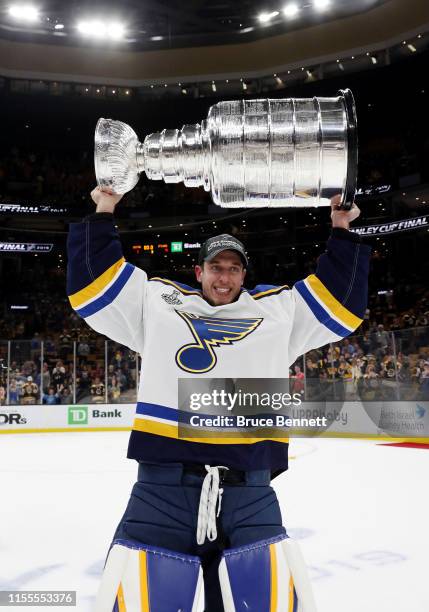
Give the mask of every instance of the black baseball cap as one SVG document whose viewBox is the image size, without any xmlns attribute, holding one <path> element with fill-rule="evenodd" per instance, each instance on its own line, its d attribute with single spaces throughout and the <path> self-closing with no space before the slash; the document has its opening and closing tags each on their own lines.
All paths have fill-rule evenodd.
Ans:
<svg viewBox="0 0 429 612">
<path fill-rule="evenodd" d="M 238 252 L 242 260 L 244 267 L 248 267 L 248 261 L 243 243 L 236 238 L 228 234 L 222 234 L 210 238 L 204 243 L 199 252 L 198 261 L 200 265 L 205 261 L 210 261 L 221 252 L 225 250 L 233 250 Z"/>
</svg>

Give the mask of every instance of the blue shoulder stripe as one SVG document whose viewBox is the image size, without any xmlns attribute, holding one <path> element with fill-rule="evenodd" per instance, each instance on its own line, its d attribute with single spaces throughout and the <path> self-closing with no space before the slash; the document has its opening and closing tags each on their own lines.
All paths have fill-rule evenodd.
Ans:
<svg viewBox="0 0 429 612">
<path fill-rule="evenodd" d="M 119 294 L 131 276 L 135 268 L 132 264 L 126 263 L 123 270 L 115 281 L 104 294 L 86 306 L 75 311 L 82 317 L 85 318 L 90 316 L 112 303 Z"/>
<path fill-rule="evenodd" d="M 330 316 L 315 299 L 311 294 L 303 281 L 300 281 L 295 284 L 295 287 L 320 323 L 322 324 L 337 335 L 341 337 L 345 337 L 351 334 L 352 331 L 343 326 L 331 317 Z"/>
</svg>

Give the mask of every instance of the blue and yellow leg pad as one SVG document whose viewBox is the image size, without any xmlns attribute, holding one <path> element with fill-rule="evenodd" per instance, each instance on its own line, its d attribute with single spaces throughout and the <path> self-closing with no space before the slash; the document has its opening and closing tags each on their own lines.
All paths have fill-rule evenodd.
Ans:
<svg viewBox="0 0 429 612">
<path fill-rule="evenodd" d="M 202 571 L 199 558 L 157 547 L 149 546 L 126 540 L 115 540 L 109 553 L 96 601 L 95 612 L 170 612 L 180 610 L 184 612 L 197 612 L 199 599 L 202 588 Z"/>
<path fill-rule="evenodd" d="M 315 612 L 316 609 L 305 565 L 296 543 L 291 541 L 287 536 L 280 536 L 233 549 L 225 550 L 219 568 L 219 576 L 225 612 L 247 612 L 252 609 L 261 612 Z"/>
</svg>

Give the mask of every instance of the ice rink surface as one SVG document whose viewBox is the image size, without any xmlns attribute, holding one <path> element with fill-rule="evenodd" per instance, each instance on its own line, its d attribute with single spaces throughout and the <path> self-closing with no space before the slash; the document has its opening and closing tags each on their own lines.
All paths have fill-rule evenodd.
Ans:
<svg viewBox="0 0 429 612">
<path fill-rule="evenodd" d="M 292 440 L 290 470 L 272 482 L 280 498 L 284 522 L 291 537 L 298 539 L 309 568 L 319 612 L 429 612 L 429 569 L 428 556 L 429 534 L 429 450 L 385 446 L 363 440 Z M 92 608 L 106 552 L 115 528 L 125 508 L 136 473 L 136 462 L 125 459 L 129 433 L 114 432 L 110 433 L 68 433 L 0 435 L 0 589 L 41 590 L 77 590 L 77 608 L 61 608 L 89 612 Z M 55 610 L 51 607 L 13 608 L 13 610 Z"/>
</svg>

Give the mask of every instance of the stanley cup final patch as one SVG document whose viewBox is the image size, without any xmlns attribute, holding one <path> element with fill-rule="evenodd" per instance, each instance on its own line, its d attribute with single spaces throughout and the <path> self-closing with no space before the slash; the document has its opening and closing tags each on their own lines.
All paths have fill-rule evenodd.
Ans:
<svg viewBox="0 0 429 612">
<path fill-rule="evenodd" d="M 182 305 L 183 302 L 179 299 L 179 291 L 177 290 L 172 290 L 174 291 L 170 294 L 165 293 L 161 294 L 162 299 L 167 303 L 171 305 Z"/>
<path fill-rule="evenodd" d="M 242 340 L 254 331 L 262 322 L 264 318 L 245 318 L 229 319 L 213 317 L 201 317 L 190 313 L 175 311 L 185 321 L 195 340 L 183 346 L 177 351 L 175 359 L 178 367 L 187 372 L 196 373 L 205 373 L 213 369 L 217 362 L 217 356 L 215 350 L 219 347 L 226 346 Z"/>
</svg>

